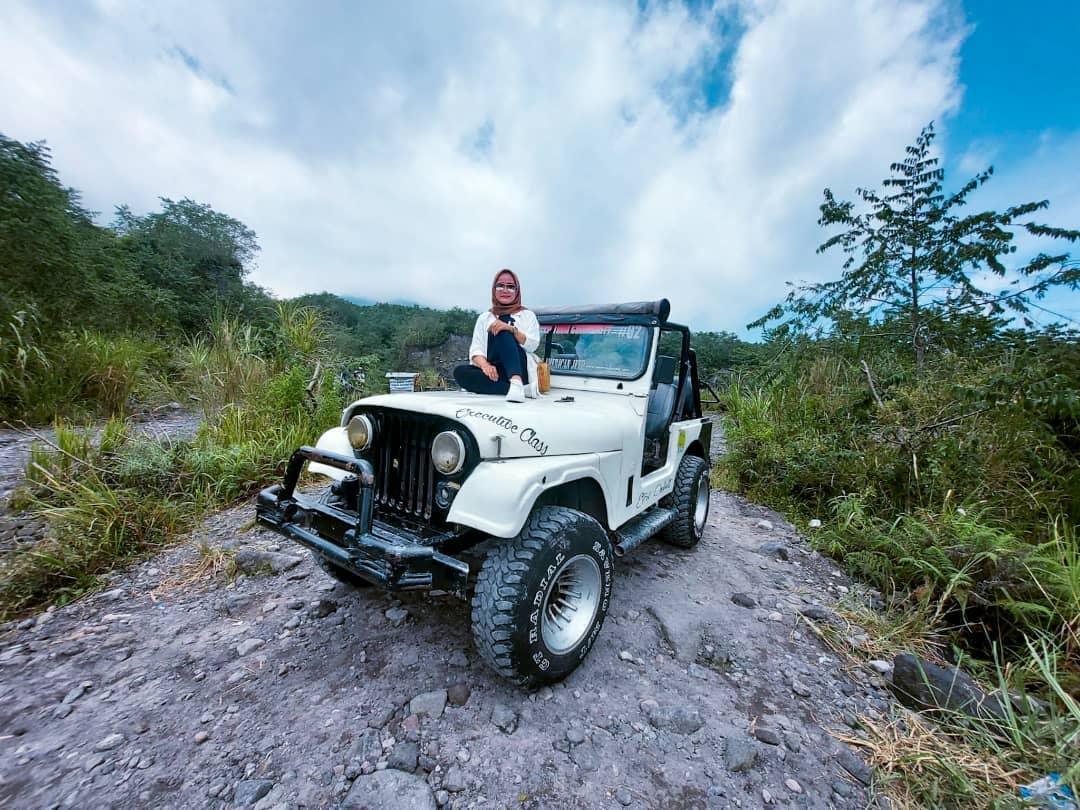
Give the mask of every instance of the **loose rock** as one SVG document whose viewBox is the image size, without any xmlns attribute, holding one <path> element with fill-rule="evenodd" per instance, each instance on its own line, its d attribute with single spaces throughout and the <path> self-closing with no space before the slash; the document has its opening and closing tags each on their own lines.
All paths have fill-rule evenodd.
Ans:
<svg viewBox="0 0 1080 810">
<path fill-rule="evenodd" d="M 678 734 L 685 735 L 694 733 L 704 725 L 704 721 L 699 710 L 691 706 L 685 705 L 670 707 L 663 707 L 656 705 L 654 701 L 643 701 L 649 704 L 645 711 L 647 720 L 656 728 L 671 731 Z"/>
<path fill-rule="evenodd" d="M 412 742 L 400 742 L 395 745 L 388 759 L 388 768 L 394 769 L 411 773 L 416 770 L 418 761 L 419 753 L 418 746 Z"/>
<path fill-rule="evenodd" d="M 517 727 L 518 723 L 518 715 L 510 708 L 502 704 L 498 704 L 492 709 L 491 719 L 492 723 L 502 731 L 507 734 L 513 734 Z"/>
<path fill-rule="evenodd" d="M 459 706 L 463 706 L 468 702 L 471 692 L 471 687 L 466 683 L 461 682 L 450 685 L 447 690 L 447 701 L 450 705 Z"/>
<path fill-rule="evenodd" d="M 775 541 L 771 541 L 758 546 L 758 553 L 764 556 L 777 558 L 785 561 L 789 559 L 789 553 L 785 544 Z"/>
<path fill-rule="evenodd" d="M 252 805 L 269 793 L 274 786 L 274 782 L 266 779 L 241 780 L 234 789 L 233 803 L 238 806 L 244 807 Z"/>
<path fill-rule="evenodd" d="M 757 605 L 757 601 L 751 595 L 740 592 L 736 592 L 731 597 L 731 601 L 740 607 L 749 608 L 755 608 Z"/>
<path fill-rule="evenodd" d="M 755 728 L 754 733 L 755 738 L 764 743 L 775 746 L 780 745 L 782 739 L 779 733 L 771 728 L 759 726 Z"/>
<path fill-rule="evenodd" d="M 736 773 L 750 770 L 757 761 L 757 751 L 750 742 L 739 738 L 729 737 L 726 742 L 724 753 L 724 762 L 727 769 L 731 772 Z"/>
<path fill-rule="evenodd" d="M 448 770 L 442 786 L 448 791 L 453 792 L 459 792 L 465 790 L 467 786 L 462 770 L 457 766 L 453 766 Z"/>
<path fill-rule="evenodd" d="M 832 622 L 835 618 L 833 613 L 829 610 L 819 605 L 809 605 L 798 608 L 800 614 L 805 617 L 817 621 L 828 622 Z"/>
<path fill-rule="evenodd" d="M 848 748 L 842 744 L 834 757 L 840 766 L 863 784 L 869 786 L 872 780 L 872 771 L 865 762 Z"/>
<path fill-rule="evenodd" d="M 999 699 L 984 692 L 972 678 L 959 669 L 938 666 L 906 652 L 895 657 L 892 685 L 893 690 L 902 703 L 915 710 L 946 710 L 986 719 L 1003 719 L 1006 714 Z"/>
<path fill-rule="evenodd" d="M 100 752 L 111 750 L 117 748 L 124 743 L 125 739 L 124 735 L 118 733 L 114 733 L 107 736 L 94 745 L 94 750 Z"/>
<path fill-rule="evenodd" d="M 336 612 L 338 608 L 338 603 L 334 599 L 320 599 L 311 607 L 310 612 L 313 617 L 317 619 L 322 619 L 327 617 Z"/>
<path fill-rule="evenodd" d="M 304 560 L 300 557 L 276 552 L 249 549 L 238 551 L 234 558 L 234 563 L 237 571 L 251 575 L 266 573 L 277 575 L 285 572 L 297 566 Z"/>
<path fill-rule="evenodd" d="M 410 711 L 414 714 L 420 716 L 428 716 L 436 719 L 442 716 L 448 697 L 447 690 L 434 690 L 414 697 L 410 702 Z"/>
<path fill-rule="evenodd" d="M 260 638 L 250 638 L 240 642 L 237 646 L 237 653 L 240 657 L 244 657 L 257 650 L 265 645 L 265 640 Z"/>
</svg>

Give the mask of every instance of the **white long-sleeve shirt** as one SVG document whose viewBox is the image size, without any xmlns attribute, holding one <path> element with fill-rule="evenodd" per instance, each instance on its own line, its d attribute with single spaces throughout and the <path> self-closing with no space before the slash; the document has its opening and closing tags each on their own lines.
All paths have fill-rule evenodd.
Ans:
<svg viewBox="0 0 1080 810">
<path fill-rule="evenodd" d="M 536 370 L 537 358 L 534 354 L 540 343 L 540 333 L 538 320 L 533 312 L 527 309 L 522 309 L 511 316 L 513 324 L 525 337 L 525 341 L 522 346 L 526 353 L 529 377 L 532 381 L 536 380 Z M 472 363 L 475 356 L 487 357 L 488 329 L 497 318 L 489 311 L 485 311 L 480 314 L 476 322 L 469 350 L 469 362 Z"/>
<path fill-rule="evenodd" d="M 511 315 L 513 325 L 526 336 L 522 348 L 530 354 L 534 353 L 539 346 L 540 338 L 538 321 L 534 313 L 526 308 Z M 470 362 L 476 355 L 487 357 L 488 328 L 495 322 L 496 318 L 489 310 L 480 314 L 476 322 L 469 351 Z"/>
</svg>

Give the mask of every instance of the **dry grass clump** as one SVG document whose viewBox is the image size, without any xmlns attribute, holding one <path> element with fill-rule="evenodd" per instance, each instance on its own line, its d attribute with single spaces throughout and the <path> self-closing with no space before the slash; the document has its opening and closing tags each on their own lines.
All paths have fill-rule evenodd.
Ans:
<svg viewBox="0 0 1080 810">
<path fill-rule="evenodd" d="M 915 712 L 899 709 L 900 714 L 889 719 L 876 719 L 867 715 L 859 718 L 867 738 L 833 732 L 836 738 L 865 752 L 875 772 L 875 785 L 882 789 L 894 806 L 900 810 L 932 808 L 999 808 L 1009 795 L 1019 798 L 1018 785 L 1028 784 L 1040 775 L 1017 767 L 1006 758 L 988 757 L 985 751 L 969 744 L 969 730 L 937 726 Z"/>
<path fill-rule="evenodd" d="M 197 559 L 191 561 L 180 566 L 149 593 L 150 598 L 155 601 L 177 591 L 184 591 L 197 584 L 213 581 L 230 581 L 236 576 L 235 551 L 199 542 Z"/>
</svg>

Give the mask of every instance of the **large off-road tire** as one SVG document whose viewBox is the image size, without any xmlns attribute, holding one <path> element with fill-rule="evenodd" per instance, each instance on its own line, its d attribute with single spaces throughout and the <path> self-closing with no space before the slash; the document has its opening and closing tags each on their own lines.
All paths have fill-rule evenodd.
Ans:
<svg viewBox="0 0 1080 810">
<path fill-rule="evenodd" d="M 606 533 L 596 520 L 581 512 L 564 507 L 542 506 L 534 510 L 517 536 L 491 547 L 478 574 L 472 605 L 472 628 L 475 646 L 490 668 L 520 686 L 534 687 L 562 680 L 581 663 L 599 634 L 610 603 L 613 574 L 613 552 Z"/>
<path fill-rule="evenodd" d="M 662 530 L 660 534 L 661 539 L 670 544 L 683 548 L 692 548 L 700 541 L 707 520 L 709 509 L 709 469 L 707 463 L 699 457 L 687 455 L 682 458 L 676 474 L 673 492 L 662 501 L 662 506 L 675 509 L 676 515 L 675 520 Z"/>
<path fill-rule="evenodd" d="M 325 559 L 313 551 L 312 555 L 319 567 L 328 575 L 340 582 L 350 587 L 359 589 L 372 587 L 372 583 Z M 319 499 L 322 504 L 338 505 L 348 509 L 350 505 L 346 497 L 342 495 L 340 488 L 335 484 L 329 484 L 320 494 Z M 355 511 L 354 503 L 351 508 Z"/>
</svg>

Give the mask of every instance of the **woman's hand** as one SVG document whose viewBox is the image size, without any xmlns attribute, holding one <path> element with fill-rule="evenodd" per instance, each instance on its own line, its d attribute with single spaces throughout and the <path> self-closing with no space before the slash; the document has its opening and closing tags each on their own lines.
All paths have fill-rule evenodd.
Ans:
<svg viewBox="0 0 1080 810">
<path fill-rule="evenodd" d="M 498 372 L 496 368 L 485 356 L 477 354 L 471 358 L 472 365 L 477 366 L 487 378 L 493 382 L 498 382 Z"/>
<path fill-rule="evenodd" d="M 503 331 L 515 329 L 512 325 L 497 319 L 487 328 L 491 335 L 496 335 Z"/>
</svg>

